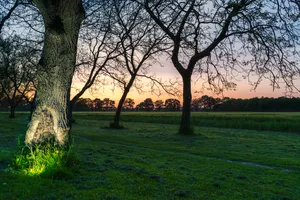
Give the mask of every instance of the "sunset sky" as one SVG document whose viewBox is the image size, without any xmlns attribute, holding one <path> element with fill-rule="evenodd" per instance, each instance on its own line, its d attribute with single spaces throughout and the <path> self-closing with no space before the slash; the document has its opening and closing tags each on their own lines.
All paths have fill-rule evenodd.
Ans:
<svg viewBox="0 0 300 200">
<path fill-rule="evenodd" d="M 274 92 L 268 80 L 263 81 L 255 91 L 252 90 L 251 86 L 248 82 L 248 80 L 241 77 L 236 77 L 237 80 L 235 82 L 237 85 L 236 91 L 231 90 L 229 91 L 225 91 L 223 95 L 227 97 L 235 98 L 239 98 L 266 97 L 277 97 L 284 96 L 285 94 L 284 84 L 280 85 L 281 89 L 276 89 Z M 101 98 L 99 99 L 109 98 L 118 102 L 122 94 L 122 90 L 116 86 L 114 90 L 112 85 L 108 85 L 104 86 L 100 86 L 96 93 L 88 90 L 82 97 L 94 99 L 95 98 Z M 177 78 L 181 81 L 180 76 L 176 70 L 169 61 L 166 60 L 163 64 L 163 67 L 157 64 L 152 67 L 149 71 L 164 80 L 174 79 Z M 147 80 L 142 83 L 146 92 L 142 93 L 138 93 L 136 89 L 133 87 L 127 97 L 135 99 L 135 105 L 136 105 L 145 99 L 149 97 L 154 101 L 159 99 L 164 100 L 168 98 L 177 98 L 168 94 L 164 93 L 160 96 L 151 93 L 149 88 L 147 88 Z M 203 95 L 207 95 L 222 98 L 222 95 L 215 95 L 210 91 L 196 92 L 202 89 L 201 88 L 202 83 L 200 79 L 200 81 L 192 83 L 192 91 L 193 98 L 201 97 Z M 82 87 L 82 83 L 76 79 L 74 86 L 78 88 Z M 297 83 L 298 88 L 300 88 L 300 80 Z M 72 89 L 72 94 L 73 96 L 76 90 Z M 293 95 L 299 97 L 300 95 L 299 93 Z M 182 104 L 182 99 L 178 98 L 179 99 Z"/>
</svg>

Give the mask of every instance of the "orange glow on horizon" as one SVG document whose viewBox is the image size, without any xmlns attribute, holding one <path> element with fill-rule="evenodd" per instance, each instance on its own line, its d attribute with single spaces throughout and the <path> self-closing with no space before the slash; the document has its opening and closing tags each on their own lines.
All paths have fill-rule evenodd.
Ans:
<svg viewBox="0 0 300 200">
<path fill-rule="evenodd" d="M 284 89 L 277 90 L 273 91 L 271 86 L 264 84 L 259 86 L 256 91 L 251 91 L 251 87 L 246 83 L 242 82 L 243 83 L 238 84 L 236 91 L 225 91 L 223 95 L 214 95 L 211 91 L 207 91 L 202 93 L 198 93 L 192 92 L 193 98 L 198 98 L 204 95 L 212 96 L 216 98 L 218 97 L 221 98 L 225 97 L 236 98 L 240 98 L 244 99 L 258 97 L 258 98 L 265 97 L 272 97 L 277 98 L 285 95 Z M 99 93 L 92 95 L 89 90 L 84 93 L 81 98 L 88 98 L 92 99 L 98 98 L 102 99 L 106 98 L 110 98 L 111 100 L 115 100 L 117 106 L 123 92 L 120 88 L 115 88 L 113 92 L 109 86 L 102 88 Z M 147 98 L 152 98 L 153 101 L 160 100 L 164 101 L 169 98 L 175 98 L 179 99 L 182 104 L 182 98 L 178 98 L 174 96 L 169 95 L 165 93 L 160 96 L 158 96 L 149 92 L 139 93 L 133 88 L 132 89 L 127 96 L 127 98 L 132 98 L 135 102 L 135 106 Z M 75 95 L 75 90 L 71 90 L 71 97 Z M 299 93 L 293 96 L 300 97 Z M 194 91 L 197 89 L 194 85 L 193 90 Z"/>
<path fill-rule="evenodd" d="M 192 83 L 192 98 L 198 98 L 204 95 L 212 96 L 215 98 L 219 97 L 220 98 L 226 97 L 235 98 L 240 98 L 245 99 L 257 97 L 259 98 L 264 97 L 273 97 L 275 98 L 287 95 L 286 94 L 283 82 L 280 86 L 282 89 L 276 89 L 274 92 L 272 87 L 270 86 L 270 82 L 267 80 L 262 81 L 256 90 L 257 91 L 253 91 L 247 79 L 244 79 L 240 74 L 236 74 L 235 80 L 234 82 L 238 85 L 235 91 L 231 90 L 227 91 L 220 95 L 217 95 L 212 92 L 207 90 L 201 93 L 195 91 L 200 90 L 202 85 L 201 80 Z M 171 62 L 170 59 L 162 55 L 159 59 L 160 66 L 159 64 L 151 66 L 151 70 L 149 73 L 154 75 L 158 77 L 167 82 L 171 79 L 180 81 L 182 80 L 179 74 Z M 100 88 L 97 94 L 93 95 L 87 90 L 81 98 L 88 98 L 93 99 L 98 98 L 102 99 L 106 98 L 110 98 L 111 100 L 115 100 L 116 104 L 118 103 L 121 96 L 123 92 L 120 88 L 116 88 L 112 91 L 113 85 L 107 85 L 98 88 Z M 137 92 L 135 88 L 132 88 L 127 97 L 134 99 L 136 105 L 143 101 L 147 98 L 152 98 L 153 101 L 160 100 L 164 101 L 169 98 L 177 98 L 182 104 L 182 97 L 180 98 L 169 95 L 166 93 L 161 94 L 163 95 L 158 96 L 149 92 L 145 92 L 141 94 Z M 79 88 L 81 88 L 83 85 L 78 79 L 73 85 Z M 145 91 L 151 91 L 147 87 L 147 81 L 143 80 L 141 84 L 145 87 Z M 300 80 L 296 80 L 294 83 L 296 87 L 300 89 Z M 254 76 L 249 78 L 254 81 L 258 78 Z M 294 96 L 296 97 L 300 97 L 300 93 L 295 93 Z M 191 79 L 196 81 L 197 77 L 193 75 Z M 75 94 L 75 90 L 71 90 L 71 96 Z"/>
</svg>

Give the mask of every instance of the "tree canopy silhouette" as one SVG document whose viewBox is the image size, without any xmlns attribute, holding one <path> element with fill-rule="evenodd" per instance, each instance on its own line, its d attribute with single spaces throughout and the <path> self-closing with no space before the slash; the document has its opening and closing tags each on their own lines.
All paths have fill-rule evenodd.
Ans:
<svg viewBox="0 0 300 200">
<path fill-rule="evenodd" d="M 235 0 L 214 0 L 210 1 L 196 0 L 185 1 L 175 0 L 134 0 L 144 6 L 146 10 L 152 18 L 168 36 L 173 45 L 172 49 L 169 53 L 174 66 L 182 77 L 183 85 L 183 106 L 179 134 L 187 134 L 192 133 L 190 115 L 192 95 L 191 94 L 191 78 L 194 73 L 198 72 L 205 81 L 204 86 L 210 88 L 216 93 L 221 93 L 227 89 L 235 88 L 234 77 L 238 74 L 243 74 L 246 78 L 256 74 L 257 80 L 248 79 L 255 89 L 263 79 L 269 79 L 273 88 L 279 88 L 279 81 L 283 81 L 290 91 L 298 90 L 294 84 L 295 77 L 299 77 L 299 70 L 298 66 L 299 54 L 299 38 L 300 34 L 299 5 L 299 1 Z"/>
</svg>

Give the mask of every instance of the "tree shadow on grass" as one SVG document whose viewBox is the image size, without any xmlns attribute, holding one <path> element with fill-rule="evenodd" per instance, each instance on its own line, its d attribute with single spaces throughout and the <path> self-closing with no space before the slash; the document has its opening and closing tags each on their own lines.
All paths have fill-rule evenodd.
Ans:
<svg viewBox="0 0 300 200">
<path fill-rule="evenodd" d="M 120 123 L 118 124 L 113 122 L 109 122 L 111 123 L 107 126 L 102 127 L 102 129 L 121 129 L 119 130 L 124 129 L 129 129 L 127 128 L 122 124 Z"/>
</svg>

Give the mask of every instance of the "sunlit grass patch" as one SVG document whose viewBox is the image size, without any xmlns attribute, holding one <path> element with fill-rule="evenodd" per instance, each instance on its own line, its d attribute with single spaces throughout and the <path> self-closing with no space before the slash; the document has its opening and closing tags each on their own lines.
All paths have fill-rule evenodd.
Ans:
<svg viewBox="0 0 300 200">
<path fill-rule="evenodd" d="M 11 166 L 12 169 L 29 176 L 40 176 L 38 175 L 47 176 L 54 176 L 57 174 L 64 176 L 69 176 L 71 172 L 67 167 L 77 162 L 77 159 L 72 146 L 68 149 L 53 146 L 51 143 L 47 143 L 48 144 L 30 146 L 30 147 L 26 146 L 20 149 L 20 150 L 16 155 Z"/>
</svg>

